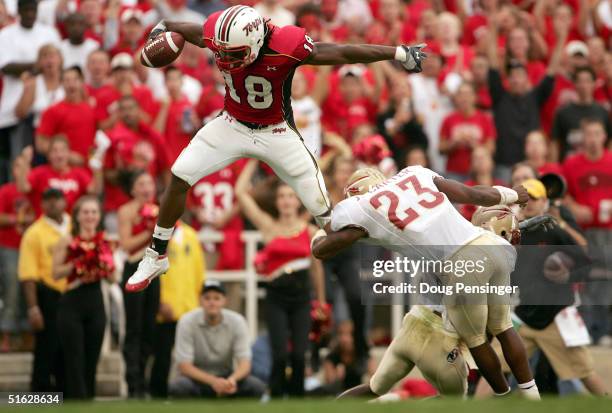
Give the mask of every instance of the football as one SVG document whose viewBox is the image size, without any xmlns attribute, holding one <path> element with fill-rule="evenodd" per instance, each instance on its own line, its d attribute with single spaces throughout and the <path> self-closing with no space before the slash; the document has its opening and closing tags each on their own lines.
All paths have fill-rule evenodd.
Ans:
<svg viewBox="0 0 612 413">
<path fill-rule="evenodd" d="M 171 64 L 180 54 L 184 46 L 185 40 L 181 34 L 173 32 L 163 32 L 155 38 L 147 41 L 141 52 L 140 59 L 141 63 L 146 67 L 157 68 Z"/>
</svg>

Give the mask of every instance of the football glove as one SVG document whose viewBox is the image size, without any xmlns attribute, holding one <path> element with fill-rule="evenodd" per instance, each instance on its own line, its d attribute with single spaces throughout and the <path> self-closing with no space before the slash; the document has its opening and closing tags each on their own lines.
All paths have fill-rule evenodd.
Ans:
<svg viewBox="0 0 612 413">
<path fill-rule="evenodd" d="M 523 232 L 529 232 L 534 231 L 540 229 L 544 231 L 552 230 L 556 226 L 558 225 L 556 221 L 553 216 L 547 215 L 540 215 L 524 220 L 519 223 L 519 229 Z"/>
<path fill-rule="evenodd" d="M 158 35 L 167 31 L 166 24 L 165 26 L 165 21 L 162 19 L 151 31 L 148 37 L 148 39 L 152 40 L 156 38 Z"/>
<path fill-rule="evenodd" d="M 420 73 L 422 69 L 421 65 L 423 61 L 428 55 L 421 50 L 428 45 L 422 43 L 414 46 L 410 46 L 402 45 L 398 47 L 402 48 L 405 52 L 405 59 L 398 59 L 402 65 L 408 72 L 413 73 Z"/>
</svg>

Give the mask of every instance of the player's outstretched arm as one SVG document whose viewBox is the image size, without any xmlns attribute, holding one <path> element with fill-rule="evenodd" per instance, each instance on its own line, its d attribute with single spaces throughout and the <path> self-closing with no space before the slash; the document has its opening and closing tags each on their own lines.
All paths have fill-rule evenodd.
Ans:
<svg viewBox="0 0 612 413">
<path fill-rule="evenodd" d="M 313 237 L 311 246 L 313 256 L 319 259 L 327 259 L 336 255 L 346 248 L 352 245 L 360 239 L 367 236 L 367 232 L 361 228 L 353 227 L 348 227 L 336 232 L 331 232 L 325 235 L 321 235 L 325 231 L 322 230 Z"/>
<path fill-rule="evenodd" d="M 484 206 L 490 206 L 502 204 L 507 205 L 518 203 L 523 204 L 527 202 L 529 198 L 527 191 L 523 186 L 519 185 L 511 189 L 509 188 L 498 186 L 491 187 L 482 185 L 472 186 L 468 186 L 454 180 L 437 177 L 434 182 L 438 190 L 446 194 L 449 200 L 454 203 L 469 204 Z"/>
<path fill-rule="evenodd" d="M 195 45 L 201 48 L 205 48 L 205 45 L 202 34 L 202 24 L 183 22 L 176 22 L 161 20 L 151 31 L 149 35 L 149 39 L 155 39 L 159 34 L 167 31 L 174 32 L 181 34 L 186 41 Z"/>
<path fill-rule="evenodd" d="M 401 45 L 396 47 L 379 45 L 359 44 L 360 45 L 349 44 L 341 44 L 318 42 L 314 44 L 313 50 L 309 57 L 304 61 L 305 64 L 316 65 L 338 65 L 343 64 L 366 63 L 389 60 L 397 60 L 410 72 L 417 73 L 422 71 L 421 65 L 426 56 L 422 49 L 427 45 L 423 44 L 412 46 Z"/>
</svg>

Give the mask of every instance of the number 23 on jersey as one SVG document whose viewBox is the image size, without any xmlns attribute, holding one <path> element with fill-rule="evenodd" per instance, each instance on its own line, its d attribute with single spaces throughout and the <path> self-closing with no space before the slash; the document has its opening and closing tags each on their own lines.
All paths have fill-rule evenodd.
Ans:
<svg viewBox="0 0 612 413">
<path fill-rule="evenodd" d="M 372 207 L 378 210 L 383 208 L 384 204 L 388 204 L 387 211 L 387 217 L 390 222 L 400 230 L 404 230 L 407 226 L 419 218 L 428 209 L 432 209 L 441 204 L 445 199 L 443 193 L 422 186 L 418 179 L 415 175 L 410 175 L 388 188 L 377 193 L 369 200 Z M 417 197 L 414 198 L 420 207 L 418 212 L 415 208 L 409 207 L 403 211 L 404 218 L 399 217 L 397 209 L 400 203 L 400 196 L 411 189 Z"/>
</svg>

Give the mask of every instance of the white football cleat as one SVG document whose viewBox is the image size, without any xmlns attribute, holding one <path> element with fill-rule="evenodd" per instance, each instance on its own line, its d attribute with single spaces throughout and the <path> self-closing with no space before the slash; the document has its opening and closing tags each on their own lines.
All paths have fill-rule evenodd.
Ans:
<svg viewBox="0 0 612 413">
<path fill-rule="evenodd" d="M 125 285 L 125 290 L 128 292 L 137 292 L 144 289 L 157 277 L 166 273 L 169 267 L 169 262 L 167 256 L 160 256 L 157 252 L 150 248 L 147 248 L 143 258 L 140 262 L 136 271 L 128 280 Z"/>
</svg>

